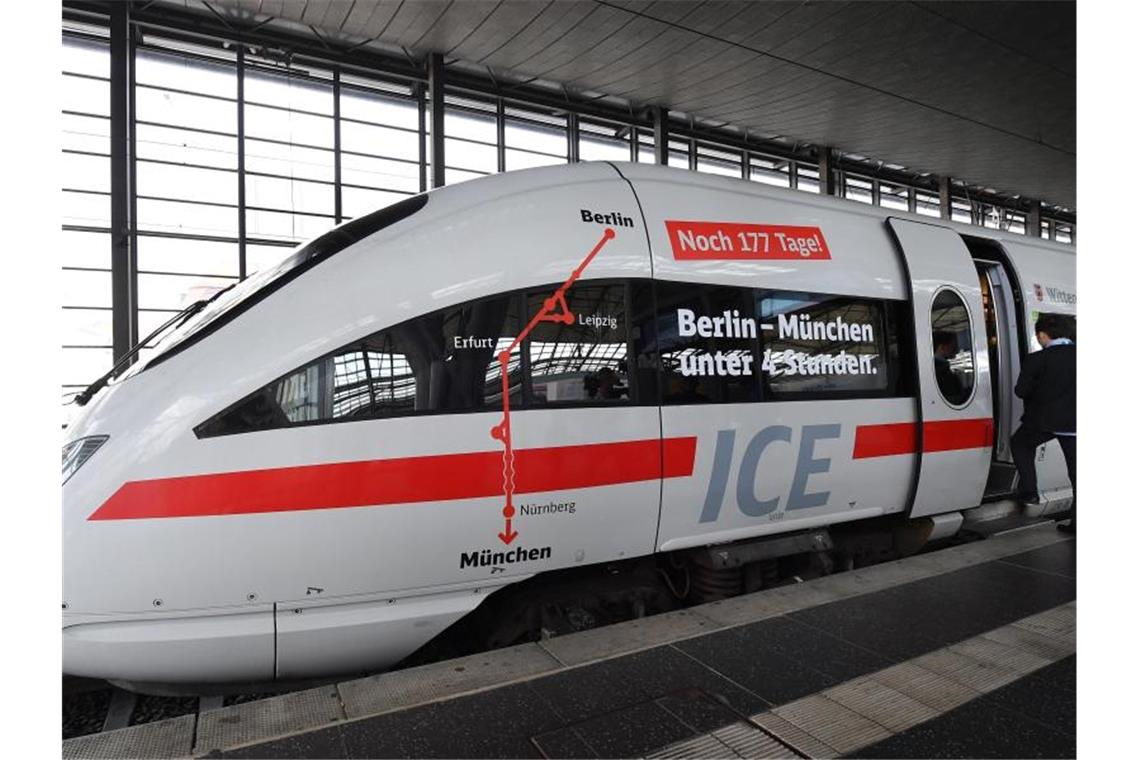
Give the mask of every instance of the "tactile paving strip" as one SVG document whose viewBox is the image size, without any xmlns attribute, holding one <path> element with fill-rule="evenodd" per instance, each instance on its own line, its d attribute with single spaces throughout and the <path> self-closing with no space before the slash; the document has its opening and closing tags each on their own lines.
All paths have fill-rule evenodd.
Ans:
<svg viewBox="0 0 1140 760">
<path fill-rule="evenodd" d="M 650 756 L 664 758 L 731 757 L 716 747 L 722 746 L 742 757 L 786 757 L 789 748 L 804 757 L 829 758 L 851 753 L 918 725 L 1072 654 L 1076 613 L 1075 603 L 1071 602 L 967 640 L 853 680 L 751 717 L 749 722 L 764 729 L 763 736 L 749 733 L 747 724 L 739 724 L 673 745 Z M 725 738 L 732 736 L 742 741 L 736 746 Z"/>
<path fill-rule="evenodd" d="M 1075 603 L 1071 603 L 1033 615 L 1013 624 L 1016 626 L 1047 637 L 1059 638 L 1063 641 L 1070 641 L 1075 644 L 1076 626 Z"/>
<path fill-rule="evenodd" d="M 552 656 L 536 644 L 531 643 L 361 679 L 339 683 L 338 687 L 348 718 L 366 717 L 439 699 L 511 682 L 515 680 L 557 670 L 561 666 Z"/>
<path fill-rule="evenodd" d="M 772 712 L 768 712 L 752 716 L 750 720 L 763 728 L 781 741 L 793 748 L 805 757 L 826 759 L 838 757 L 840 753 L 816 737 Z"/>
<path fill-rule="evenodd" d="M 215 749 L 229 748 L 266 740 L 297 732 L 321 728 L 345 719 L 336 686 L 326 686 L 204 712 L 199 715 L 195 751 L 199 754 Z"/>
<path fill-rule="evenodd" d="M 948 647 L 953 651 L 960 652 L 983 662 L 1008 668 L 1022 675 L 1030 673 L 1049 664 L 1052 660 L 1016 646 L 1012 646 L 980 636 Z"/>
<path fill-rule="evenodd" d="M 701 758 L 787 758 L 796 760 L 803 757 L 765 731 L 750 723 L 738 722 L 698 737 L 673 744 L 657 752 L 647 755 L 647 759 L 658 760 L 687 760 Z"/>
<path fill-rule="evenodd" d="M 899 732 L 937 716 L 938 712 L 932 708 L 871 678 L 853 680 L 827 691 L 827 697 L 849 709 L 872 720 L 892 732 Z"/>
<path fill-rule="evenodd" d="M 540 646 L 564 665 L 571 666 L 657 646 L 660 642 L 704 634 L 722 628 L 721 624 L 689 608 L 585 631 L 567 636 L 560 636 L 540 642 Z"/>
<path fill-rule="evenodd" d="M 980 696 L 981 693 L 947 677 L 906 662 L 872 674 L 870 678 L 931 708 L 938 713 L 946 712 Z"/>
<path fill-rule="evenodd" d="M 706 734 L 692 739 L 670 745 L 659 751 L 645 756 L 650 760 L 686 760 L 698 758 L 733 758 L 740 757 L 711 734 Z"/>
<path fill-rule="evenodd" d="M 188 715 L 133 727 L 80 737 L 63 742 L 62 757 L 66 760 L 85 758 L 169 758 L 187 757 L 191 755 L 194 737 L 195 715 Z"/>
<path fill-rule="evenodd" d="M 771 710 L 777 715 L 807 732 L 842 754 L 846 753 L 889 737 L 890 731 L 866 717 L 828 698 L 824 692 L 801 699 Z"/>
<path fill-rule="evenodd" d="M 713 736 L 742 758 L 801 758 L 798 754 L 766 732 L 748 723 L 736 723 L 712 732 Z"/>
<path fill-rule="evenodd" d="M 991 640 L 1035 654 L 1049 661 L 1053 661 L 1074 654 L 1076 649 L 1074 638 L 1059 638 L 1040 634 L 1016 625 L 1012 625 L 982 634 L 982 638 Z"/>
<path fill-rule="evenodd" d="M 916 665 L 961 683 L 980 693 L 988 692 L 1009 684 L 1023 675 L 1017 671 L 994 663 L 980 661 L 970 656 L 948 647 L 924 655 L 912 661 Z"/>
</svg>

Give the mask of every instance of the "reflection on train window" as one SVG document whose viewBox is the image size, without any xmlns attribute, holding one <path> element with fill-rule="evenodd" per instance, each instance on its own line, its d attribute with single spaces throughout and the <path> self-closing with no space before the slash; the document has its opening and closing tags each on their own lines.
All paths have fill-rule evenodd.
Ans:
<svg viewBox="0 0 1140 760">
<path fill-rule="evenodd" d="M 573 403 L 621 403 L 630 401 L 627 358 L 628 344 L 625 283 L 608 285 L 574 285 L 566 293 L 566 312 L 556 303 L 555 314 L 565 315 L 566 321 L 541 321 L 532 332 L 528 339 L 531 392 L 531 401 L 536 405 Z M 553 286 L 533 293 L 528 297 L 526 313 L 529 319 L 542 310 L 545 302 L 558 287 Z"/>
<path fill-rule="evenodd" d="M 799 292 L 761 291 L 757 297 L 757 313 L 762 343 L 761 371 L 766 397 L 781 399 L 806 394 L 843 394 L 878 395 L 892 391 L 893 379 L 890 368 L 886 324 L 883 305 L 878 301 L 840 296 L 821 295 Z"/>
<path fill-rule="evenodd" d="M 460 411 L 501 409 L 502 387 L 498 354 L 509 347 L 518 331 L 517 300 L 514 296 L 499 296 L 472 302 L 440 311 L 402 324 L 380 334 L 392 343 L 375 347 L 388 369 L 376 381 L 377 404 L 384 415 L 414 411 Z M 519 352 L 516 347 L 507 365 L 513 402 L 520 398 L 521 384 Z"/>
<path fill-rule="evenodd" d="M 972 336 L 969 314 L 966 306 L 961 297 L 951 290 L 943 290 L 936 294 L 931 310 L 932 344 L 935 377 L 938 388 L 945 401 L 952 406 L 960 406 L 966 403 L 972 395 L 974 383 L 974 366 Z"/>
<path fill-rule="evenodd" d="M 662 370 L 664 404 L 739 403 L 759 400 L 756 353 L 757 339 L 755 320 L 750 318 L 752 291 L 746 288 L 670 283 L 661 283 L 658 289 L 658 313 L 655 332 Z"/>
<path fill-rule="evenodd" d="M 375 334 L 313 362 L 272 383 L 200 426 L 197 432 L 203 436 L 230 434 L 332 420 L 377 418 L 419 412 L 496 410 L 502 407 L 501 370 L 497 355 L 508 347 L 520 330 L 516 296 L 505 295 L 476 301 L 432 313 Z M 512 402 L 521 402 L 521 373 L 520 350 L 514 349 L 507 366 Z"/>
</svg>

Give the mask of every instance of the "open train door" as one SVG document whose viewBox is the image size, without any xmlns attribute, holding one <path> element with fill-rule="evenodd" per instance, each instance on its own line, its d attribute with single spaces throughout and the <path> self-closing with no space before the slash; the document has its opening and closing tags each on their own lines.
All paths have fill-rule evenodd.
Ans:
<svg viewBox="0 0 1140 760">
<path fill-rule="evenodd" d="M 891 218 L 887 221 L 902 251 L 912 294 L 917 378 L 918 415 L 916 432 L 917 467 L 910 513 L 912 517 L 940 514 L 980 505 L 990 468 L 994 426 L 986 332 L 979 278 L 972 256 L 960 235 L 950 229 L 934 224 Z"/>
</svg>

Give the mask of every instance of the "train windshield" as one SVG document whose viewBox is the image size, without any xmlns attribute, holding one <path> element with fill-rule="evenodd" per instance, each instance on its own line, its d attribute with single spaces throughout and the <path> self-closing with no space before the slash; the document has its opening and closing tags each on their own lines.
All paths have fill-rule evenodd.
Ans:
<svg viewBox="0 0 1140 760">
<path fill-rule="evenodd" d="M 165 360 L 227 323 L 255 304 L 324 260 L 355 243 L 413 214 L 426 204 L 427 194 L 420 194 L 341 225 L 303 245 L 276 265 L 253 274 L 242 281 L 218 293 L 195 315 L 171 331 L 154 346 L 154 355 L 146 362 L 136 362 L 122 377 L 128 377 Z"/>
</svg>

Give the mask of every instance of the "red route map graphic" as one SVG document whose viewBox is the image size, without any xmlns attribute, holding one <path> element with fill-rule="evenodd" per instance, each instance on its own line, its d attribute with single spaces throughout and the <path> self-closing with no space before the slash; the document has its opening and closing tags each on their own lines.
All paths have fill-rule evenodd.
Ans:
<svg viewBox="0 0 1140 760">
<path fill-rule="evenodd" d="M 505 522 L 504 530 L 497 535 L 503 543 L 509 546 L 520 534 L 512 528 L 512 521 L 515 515 L 513 500 L 515 485 L 514 456 L 511 438 L 508 365 L 511 352 L 542 322 L 553 322 L 569 325 L 574 323 L 575 315 L 570 311 L 564 295 L 608 241 L 616 237 L 613 228 L 606 228 L 601 239 L 585 257 L 564 283 L 545 301 L 543 306 L 508 347 L 498 355 L 502 383 L 503 417 L 499 424 L 491 428 L 490 436 L 503 444 L 503 486 L 505 502 L 502 512 Z"/>
</svg>

